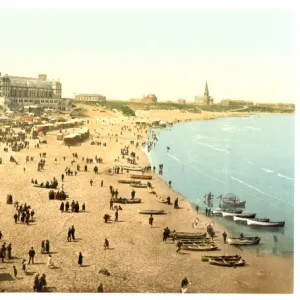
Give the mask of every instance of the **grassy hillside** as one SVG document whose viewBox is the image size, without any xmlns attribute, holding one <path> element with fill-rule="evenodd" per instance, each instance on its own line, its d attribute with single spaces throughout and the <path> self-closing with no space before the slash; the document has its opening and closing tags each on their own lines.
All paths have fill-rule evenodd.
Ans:
<svg viewBox="0 0 300 300">
<path fill-rule="evenodd" d="M 121 101 L 92 102 L 83 101 L 81 102 L 78 101 L 73 104 L 82 104 L 89 105 L 97 107 L 102 107 L 105 109 L 113 111 L 114 109 L 120 111 L 126 116 L 135 116 L 135 111 L 140 110 L 179 110 L 183 112 L 197 113 L 201 113 L 201 111 L 220 112 L 234 111 L 245 112 L 282 112 L 284 113 L 289 112 L 293 112 L 293 109 L 277 107 L 278 108 L 268 107 L 260 107 L 254 106 L 246 108 L 243 106 L 224 106 L 219 104 L 211 105 L 198 105 L 191 103 L 182 104 L 170 102 L 161 102 L 148 104 L 135 102 Z"/>
</svg>

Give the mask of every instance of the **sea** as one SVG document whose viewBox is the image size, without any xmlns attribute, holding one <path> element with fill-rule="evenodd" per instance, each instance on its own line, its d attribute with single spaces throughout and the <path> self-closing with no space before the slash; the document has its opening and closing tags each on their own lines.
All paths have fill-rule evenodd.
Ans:
<svg viewBox="0 0 300 300">
<path fill-rule="evenodd" d="M 144 149 L 152 166 L 164 165 L 162 179 L 167 182 L 172 181 L 172 188 L 183 195 L 186 200 L 200 207 L 199 211 L 203 214 L 205 209 L 204 195 L 210 192 L 214 195 L 213 208 L 219 207 L 218 195 L 234 194 L 241 200 L 247 200 L 243 213 L 256 213 L 256 218 L 270 218 L 270 221 L 285 221 L 285 227 L 272 229 L 254 229 L 248 226 L 234 222 L 232 218 L 212 217 L 212 221 L 224 226 L 232 236 L 237 237 L 242 233 L 246 236 L 261 236 L 260 245 L 248 247 L 262 254 L 271 254 L 283 256 L 293 254 L 294 250 L 294 130 L 295 115 L 291 114 L 263 114 L 241 117 L 233 117 L 178 123 L 166 128 L 151 129 L 156 135 L 158 140 L 149 152 Z"/>
</svg>

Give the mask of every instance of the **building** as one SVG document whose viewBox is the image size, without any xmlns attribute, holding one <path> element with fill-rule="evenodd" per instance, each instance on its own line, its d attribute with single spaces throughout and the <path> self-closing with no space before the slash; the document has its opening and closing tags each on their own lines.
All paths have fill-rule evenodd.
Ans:
<svg viewBox="0 0 300 300">
<path fill-rule="evenodd" d="M 230 106 L 253 106 L 254 104 L 254 102 L 252 101 L 239 100 L 223 99 L 220 103 L 221 105 Z"/>
<path fill-rule="evenodd" d="M 79 95 L 75 95 L 75 101 L 81 101 L 98 102 L 102 102 L 106 101 L 106 97 L 102 95 L 98 94 L 77 94 Z"/>
<path fill-rule="evenodd" d="M 178 103 L 181 104 L 186 104 L 186 100 L 184 99 L 178 99 Z"/>
<path fill-rule="evenodd" d="M 31 106 L 29 105 L 37 106 L 44 108 L 66 110 L 68 104 L 61 98 L 62 92 L 62 86 L 59 81 L 51 80 L 47 80 L 47 74 L 39 74 L 38 78 L 14 76 L 6 75 L 2 77 L 0 72 L 0 105 L 7 109 L 16 110 L 22 109 L 26 106 Z"/>
<path fill-rule="evenodd" d="M 195 103 L 201 105 L 213 105 L 214 103 L 214 102 L 213 98 L 209 95 L 209 91 L 207 82 L 206 82 L 204 94 L 204 96 L 196 96 L 195 99 Z"/>
<path fill-rule="evenodd" d="M 155 94 L 149 94 L 145 96 L 141 99 L 142 104 L 143 103 L 157 103 L 157 98 Z"/>
</svg>

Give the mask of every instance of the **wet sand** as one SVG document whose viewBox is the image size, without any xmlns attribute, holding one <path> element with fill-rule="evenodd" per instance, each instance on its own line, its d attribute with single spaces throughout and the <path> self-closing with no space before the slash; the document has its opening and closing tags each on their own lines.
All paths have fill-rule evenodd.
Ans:
<svg viewBox="0 0 300 300">
<path fill-rule="evenodd" d="M 18 268 L 18 279 L 10 281 L 0 281 L 0 289 L 9 292 L 31 292 L 35 273 L 46 273 L 48 290 L 55 292 L 96 292 L 98 286 L 102 281 L 105 292 L 180 292 L 180 281 L 186 276 L 191 283 L 188 288 L 189 293 L 293 293 L 293 257 L 283 258 L 272 256 L 259 257 L 245 248 L 240 249 L 223 243 L 221 234 L 224 228 L 215 225 L 217 237 L 215 239 L 221 250 L 214 252 L 202 252 L 210 255 L 240 254 L 246 259 L 247 265 L 239 268 L 224 268 L 210 265 L 201 261 L 201 252 L 188 252 L 176 253 L 176 246 L 170 241 L 166 243 L 162 242 L 163 229 L 167 226 L 172 230 L 185 231 L 192 231 L 192 222 L 197 216 L 200 221 L 199 229 L 205 230 L 207 224 L 211 219 L 195 212 L 190 203 L 186 202 L 182 196 L 171 189 L 154 173 L 152 183 L 158 195 L 165 197 L 170 196 L 172 202 L 179 196 L 180 210 L 159 202 L 144 189 L 136 189 L 136 197 L 143 199 L 141 204 L 121 204 L 123 210 L 119 212 L 119 222 L 104 223 L 103 216 L 106 212 L 114 218 L 114 212 L 109 209 L 110 192 L 109 185 L 117 188 L 121 197 L 130 197 L 132 188 L 124 184 L 118 184 L 118 179 L 127 179 L 127 174 L 105 175 L 104 170 L 115 165 L 129 165 L 121 158 L 120 149 L 132 140 L 142 142 L 135 139 L 134 118 L 119 119 L 112 113 L 101 113 L 88 108 L 89 129 L 93 136 L 95 128 L 100 134 L 100 140 L 107 143 L 107 147 L 92 145 L 87 141 L 79 146 L 69 148 L 56 139 L 57 132 L 48 132 L 46 138 L 49 144 L 42 144 L 40 149 L 33 148 L 38 140 L 30 140 L 30 149 L 9 153 L 3 152 L 3 143 L 0 150 L 3 163 L 0 167 L 1 186 L 0 211 L 0 229 L 4 235 L 1 242 L 12 243 L 13 262 L 0 263 L 0 275 L 7 272 L 13 276 L 13 264 Z M 69 203 L 73 200 L 86 204 L 86 212 L 74 213 L 60 213 L 60 200 L 48 200 L 48 190 L 31 187 L 31 178 L 36 179 L 40 182 L 57 178 L 61 188 L 61 175 L 67 166 L 75 170 L 77 163 L 83 168 L 82 157 L 94 158 L 96 154 L 103 159 L 103 164 L 98 164 L 100 174 L 94 174 L 93 167 L 97 164 L 88 164 L 88 172 L 81 171 L 75 176 L 65 176 L 64 189 L 70 196 Z M 161 119 L 167 121 L 194 119 L 207 119 L 230 114 L 205 113 L 197 114 L 163 111 L 145 111 L 137 118 Z M 21 224 L 14 224 L 13 216 L 15 212 L 13 205 L 6 205 L 6 197 L 9 193 L 13 195 L 14 200 L 31 205 L 35 212 L 35 222 L 28 226 Z M 50 239 L 50 249 L 56 269 L 46 268 L 47 255 L 40 253 L 40 241 Z M 138 214 L 137 209 L 164 209 L 167 214 L 154 216 L 154 224 L 152 229 L 148 223 L 149 216 Z M 36 251 L 35 264 L 28 266 L 28 275 L 23 275 L 21 269 L 21 262 L 24 257 L 28 261 L 28 252 L 32 245 Z M 128 150 L 136 152 L 139 157 L 138 165 L 143 167 L 149 164 L 142 149 L 131 146 Z M 37 172 L 37 164 L 40 152 L 47 152 L 45 171 Z M 71 225 L 75 226 L 76 242 L 67 242 L 67 231 Z M 97 125 L 96 117 L 110 118 L 119 124 L 111 125 L 106 122 Z M 125 131 L 120 137 L 120 127 L 126 124 L 130 125 L 133 131 Z M 103 246 L 105 237 L 109 240 L 111 249 L 105 251 Z M 83 267 L 77 264 L 79 251 L 83 254 Z M 107 276 L 98 273 L 101 268 L 107 268 L 111 275 Z M 11 154 L 18 160 L 19 166 L 8 161 Z M 25 163 L 26 154 L 35 157 L 33 162 Z M 75 151 L 79 156 L 72 168 L 71 162 Z M 119 134 L 118 143 L 115 137 L 110 140 L 109 134 Z M 104 180 L 104 187 L 100 187 L 100 180 Z M 120 163 L 113 162 L 120 156 Z M 89 182 L 91 178 L 94 182 L 92 187 Z M 146 142 L 148 134 L 143 133 Z"/>
</svg>

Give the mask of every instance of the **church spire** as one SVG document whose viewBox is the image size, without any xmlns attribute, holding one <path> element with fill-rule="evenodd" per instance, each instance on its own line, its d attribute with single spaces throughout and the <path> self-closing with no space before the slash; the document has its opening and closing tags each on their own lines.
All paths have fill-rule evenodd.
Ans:
<svg viewBox="0 0 300 300">
<path fill-rule="evenodd" d="M 209 96 L 209 93 L 207 81 L 206 82 L 204 94 L 204 96 Z"/>
</svg>

